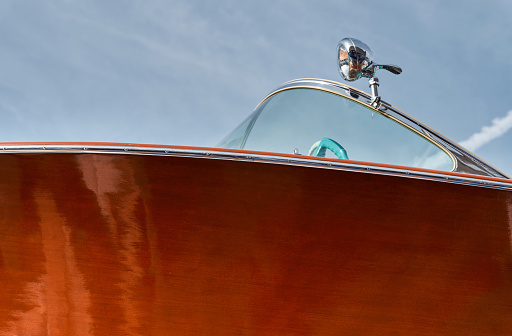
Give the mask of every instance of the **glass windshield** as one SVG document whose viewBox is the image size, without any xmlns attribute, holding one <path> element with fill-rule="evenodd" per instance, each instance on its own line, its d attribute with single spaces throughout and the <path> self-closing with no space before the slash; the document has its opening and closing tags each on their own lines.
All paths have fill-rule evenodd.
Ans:
<svg viewBox="0 0 512 336">
<path fill-rule="evenodd" d="M 450 156 L 437 146 L 413 130 L 386 116 L 366 106 L 340 95 L 320 90 L 297 88 L 280 92 L 265 100 L 244 122 L 219 144 L 219 147 L 285 153 L 298 153 L 303 155 L 318 156 L 346 159 L 451 171 L 453 167 L 453 162 Z"/>
</svg>

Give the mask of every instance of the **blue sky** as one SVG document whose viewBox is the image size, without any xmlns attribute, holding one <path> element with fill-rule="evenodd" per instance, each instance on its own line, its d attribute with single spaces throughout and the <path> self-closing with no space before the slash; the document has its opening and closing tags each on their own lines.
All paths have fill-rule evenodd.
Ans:
<svg viewBox="0 0 512 336">
<path fill-rule="evenodd" d="M 59 0 L 2 0 L 0 8 L 0 141 L 104 141 L 213 146 L 245 117 L 269 91 L 288 80 L 305 77 L 314 77 L 342 81 L 336 69 L 336 44 L 342 37 L 357 37 L 371 46 L 377 62 L 398 64 L 405 70 L 401 76 L 380 72 L 380 93 L 385 100 L 452 139 L 476 147 L 476 154 L 511 175 L 512 117 L 507 117 L 512 105 L 510 100 L 512 85 L 512 2 L 507 0 L 473 1 L 408 1 L 404 0 L 328 1 L 278 0 L 242 1 L 238 0 L 200 1 L 127 0 L 122 2 Z M 367 82 L 363 80 L 349 84 L 368 92 Z M 475 137 L 481 141 L 476 145 L 467 141 L 486 130 L 494 134 Z"/>
</svg>

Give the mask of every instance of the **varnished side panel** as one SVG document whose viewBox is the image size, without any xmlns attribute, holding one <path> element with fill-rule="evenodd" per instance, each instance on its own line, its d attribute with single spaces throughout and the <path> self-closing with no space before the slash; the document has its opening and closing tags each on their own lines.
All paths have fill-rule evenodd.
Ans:
<svg viewBox="0 0 512 336">
<path fill-rule="evenodd" d="M 512 253 L 511 248 L 512 192 L 362 173 L 256 163 L 190 158 L 127 155 L 77 154 L 19 154 L 0 154 L 0 335 L 434 335 L 510 335 L 512 331 Z"/>
</svg>

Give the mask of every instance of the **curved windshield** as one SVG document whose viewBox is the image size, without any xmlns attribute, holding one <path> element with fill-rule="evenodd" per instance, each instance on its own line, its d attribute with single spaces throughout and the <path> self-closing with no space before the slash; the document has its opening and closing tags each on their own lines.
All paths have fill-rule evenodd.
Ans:
<svg viewBox="0 0 512 336">
<path fill-rule="evenodd" d="M 336 158 L 452 171 L 454 165 L 450 156 L 440 148 L 413 130 L 386 116 L 366 106 L 340 95 L 316 89 L 295 88 L 279 92 L 266 100 L 238 127 L 220 143 L 218 147 L 285 153 L 296 153 L 304 155 Z"/>
</svg>

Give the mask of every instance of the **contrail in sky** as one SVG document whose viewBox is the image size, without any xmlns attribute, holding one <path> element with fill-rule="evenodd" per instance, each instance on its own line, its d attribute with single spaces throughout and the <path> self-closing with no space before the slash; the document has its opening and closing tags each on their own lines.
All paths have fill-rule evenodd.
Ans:
<svg viewBox="0 0 512 336">
<path fill-rule="evenodd" d="M 460 142 L 461 145 L 471 151 L 474 151 L 496 138 L 500 137 L 512 128 L 512 110 L 507 113 L 506 117 L 500 118 L 496 118 L 492 120 L 492 125 L 482 127 L 481 131 L 478 132 L 472 135 L 467 139 Z"/>
</svg>

